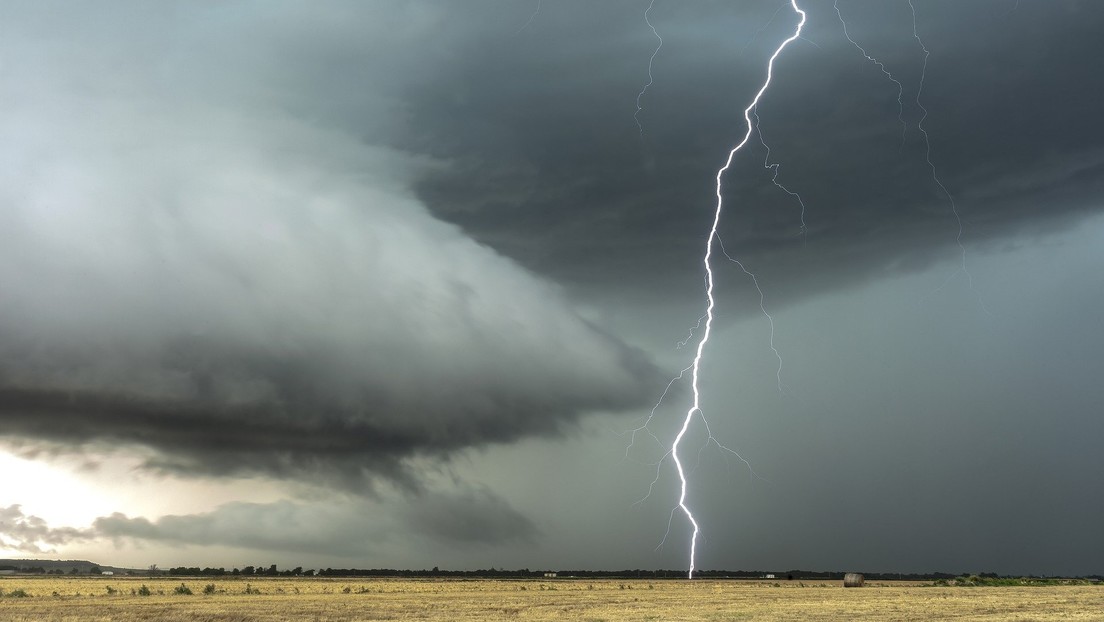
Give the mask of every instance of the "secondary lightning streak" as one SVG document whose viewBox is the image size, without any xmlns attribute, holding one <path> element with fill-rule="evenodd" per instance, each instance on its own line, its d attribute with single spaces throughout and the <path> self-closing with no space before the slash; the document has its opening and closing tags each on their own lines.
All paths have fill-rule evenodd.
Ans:
<svg viewBox="0 0 1104 622">
<path fill-rule="evenodd" d="M 778 362 L 778 367 L 776 373 L 776 377 L 779 391 L 784 393 L 784 386 L 782 380 L 782 376 L 783 360 L 780 353 L 775 346 L 775 327 L 773 318 L 766 309 L 765 302 L 765 295 L 759 284 L 757 276 L 746 268 L 743 263 L 729 255 L 723 244 L 723 241 L 718 234 L 717 239 L 721 251 L 729 261 L 736 264 L 746 275 L 750 277 L 759 295 L 759 304 L 761 311 L 768 321 L 770 329 L 770 339 L 769 344 L 770 348 L 775 355 Z"/>
<path fill-rule="evenodd" d="M 761 143 L 766 151 L 763 167 L 773 171 L 772 182 L 774 185 L 786 193 L 796 198 L 801 207 L 800 220 L 800 229 L 803 239 L 806 239 L 807 227 L 805 220 L 806 207 L 801 196 L 780 183 L 778 178 L 780 171 L 780 163 L 770 163 L 770 147 L 766 142 L 762 134 L 759 116 L 756 108 L 753 112 L 755 119 L 755 128 Z M 744 269 L 746 273 L 755 278 L 751 273 Z M 756 280 L 756 286 L 758 289 L 758 284 Z M 739 266 L 743 269 L 742 265 Z"/>
<path fill-rule="evenodd" d="M 923 137 L 925 148 L 925 159 L 930 169 L 932 181 L 948 200 L 957 225 L 956 242 L 961 254 L 961 266 L 944 280 L 937 290 L 941 289 L 960 273 L 967 277 L 969 288 L 974 294 L 979 305 L 984 312 L 990 313 L 980 294 L 975 288 L 972 276 L 967 267 L 967 252 L 962 240 L 964 233 L 963 222 L 954 198 L 938 176 L 937 169 L 931 157 L 931 146 L 930 137 L 923 124 L 928 116 L 928 111 L 921 101 L 921 95 L 923 90 L 930 53 L 919 36 L 915 8 L 911 0 L 907 0 L 911 12 L 913 35 L 923 53 L 922 65 L 915 102 L 922 115 L 917 124 L 917 128 Z M 857 42 L 850 36 L 847 24 L 838 5 L 838 0 L 834 0 L 833 5 L 839 18 L 845 38 L 869 61 L 876 65 L 883 74 L 897 86 L 899 111 L 898 118 L 902 126 L 902 147 L 908 127 L 903 117 L 903 86 L 881 62 L 871 55 Z"/>
<path fill-rule="evenodd" d="M 745 45 L 741 52 L 745 52 L 770 25 L 785 6 L 784 2 L 778 6 L 778 7 L 764 25 L 760 27 L 749 41 Z"/>
<path fill-rule="evenodd" d="M 676 377 L 672 378 L 651 410 L 644 423 L 631 431 L 630 441 L 625 451 L 625 460 L 629 458 L 629 453 L 635 443 L 637 433 L 641 432 L 645 432 L 651 436 L 658 444 L 662 444 L 656 436 L 650 430 L 649 425 L 654 418 L 657 410 L 663 402 L 671 388 L 677 381 L 682 379 L 686 372 L 690 371 L 691 367 L 686 367 L 680 371 Z M 652 488 L 650 485 L 648 495 L 644 496 L 645 500 L 651 492 Z M 666 453 L 660 460 L 659 465 L 666 457 Z M 654 487 L 655 481 L 652 484 Z"/>
<path fill-rule="evenodd" d="M 882 62 L 873 57 L 858 43 L 849 35 L 847 24 L 843 17 L 838 5 L 838 0 L 835 0 L 833 5 L 839 18 L 845 36 L 850 43 L 859 50 L 862 55 L 869 61 L 876 65 L 885 76 L 897 86 L 898 90 L 897 103 L 898 101 L 898 119 L 902 127 L 901 140 L 901 145 L 903 148 L 907 129 L 907 124 L 904 118 L 903 93 L 904 89 L 903 84 L 895 78 Z"/>
<path fill-rule="evenodd" d="M 639 119 L 639 115 L 642 110 L 641 101 L 647 90 L 654 83 L 653 74 L 653 63 L 663 44 L 663 40 L 650 20 L 648 16 L 654 5 L 655 0 L 651 0 L 647 8 L 644 13 L 644 20 L 655 36 L 659 41 L 649 60 L 648 67 L 648 81 L 639 93 L 636 99 L 636 110 L 633 117 L 638 127 L 641 137 L 643 137 L 643 127 Z"/>
<path fill-rule="evenodd" d="M 534 11 L 524 25 L 515 32 L 515 35 L 518 35 L 529 27 L 541 10 L 541 6 L 542 0 L 538 0 L 536 7 Z"/>
<path fill-rule="evenodd" d="M 696 560 L 696 542 L 701 529 L 686 503 L 687 491 L 687 480 L 678 452 L 679 445 L 686 434 L 695 413 L 701 413 L 699 378 L 701 358 L 711 332 L 715 302 L 713 294 L 714 278 L 711 263 L 713 244 L 716 239 L 721 214 L 723 210 L 722 179 L 724 173 L 729 169 L 736 154 L 749 140 L 753 131 L 751 113 L 769 86 L 772 78 L 774 62 L 788 45 L 799 38 L 806 20 L 806 14 L 798 6 L 796 0 L 790 0 L 791 7 L 801 18 L 793 34 L 782 42 L 770 57 L 767 64 L 766 79 L 744 112 L 746 132 L 742 140 L 730 150 L 726 162 L 716 173 L 716 191 L 717 203 L 707 241 L 703 262 L 706 274 L 706 318 L 702 337 L 698 344 L 692 366 L 691 384 L 693 395 L 693 401 L 684 418 L 682 425 L 671 446 L 671 453 L 681 484 L 677 508 L 683 512 L 693 528 L 691 540 L 688 578 L 692 579 Z"/>
<path fill-rule="evenodd" d="M 686 346 L 688 342 L 692 339 L 694 332 L 698 330 L 701 326 L 701 323 L 704 321 L 705 317 L 704 315 L 699 317 L 695 325 L 690 330 L 686 338 L 676 343 L 676 349 L 680 349 Z"/>
<path fill-rule="evenodd" d="M 630 451 L 635 444 L 637 434 L 643 432 L 649 435 L 658 444 L 663 445 L 649 427 L 658 409 L 663 403 L 672 386 L 684 377 L 687 372 L 691 371 L 692 367 L 686 367 L 680 371 L 678 375 L 671 379 L 647 417 L 641 425 L 627 432 L 630 436 L 630 441 L 626 449 L 623 461 L 628 459 Z M 747 466 L 750 474 L 755 478 L 764 479 L 755 471 L 750 462 L 734 450 L 721 443 L 713 436 L 707 420 L 702 413 L 701 417 L 707 433 L 707 438 L 699 451 L 699 456 L 712 443 L 720 449 L 733 455 Z M 664 461 L 671 455 L 671 451 L 667 451 L 657 462 L 650 464 L 656 467 L 656 474 L 654 479 L 650 482 L 647 493 L 632 505 L 638 505 L 649 498 L 660 478 Z M 767 313 L 767 318 L 771 321 L 772 337 L 772 351 L 773 349 L 773 321 Z M 670 524 L 668 525 L 668 532 L 658 546 L 662 546 L 669 534 Z M 754 280 L 754 275 L 746 271 Z M 774 350 L 777 356 L 778 351 Z"/>
<path fill-rule="evenodd" d="M 746 466 L 752 478 L 764 481 L 769 481 L 762 477 L 755 471 L 750 462 L 734 450 L 719 442 L 713 434 L 707 420 L 699 409 L 700 415 L 708 437 L 698 452 L 698 462 L 692 472 L 696 470 L 700 462 L 702 453 L 712 444 L 724 451 L 733 455 Z M 660 477 L 663 463 L 667 457 L 673 455 L 673 451 L 668 451 L 652 466 L 656 466 L 656 476 L 650 484 L 646 495 L 633 504 L 637 505 L 649 498 Z M 666 533 L 654 549 L 658 550 L 665 544 L 672 526 L 675 513 L 679 508 L 675 506 L 671 511 Z M 676 380 L 681 378 L 684 373 L 691 368 L 685 368 Z"/>
<path fill-rule="evenodd" d="M 967 267 L 967 252 L 962 240 L 964 232 L 963 222 L 954 198 L 939 178 L 936 167 L 931 158 L 931 144 L 929 135 L 923 124 L 928 116 L 928 110 L 921 104 L 921 95 L 923 90 L 930 53 L 923 42 L 919 35 L 915 8 L 911 0 L 907 0 L 912 15 L 913 36 L 923 52 L 923 62 L 915 101 L 922 114 L 916 126 L 923 136 L 925 145 L 925 157 L 931 171 L 932 179 L 946 197 L 949 203 L 957 224 L 957 231 L 956 242 L 959 248 L 961 256 L 961 267 L 946 280 L 948 281 L 959 273 L 964 274 L 967 278 L 969 288 L 974 294 L 978 304 L 985 313 L 991 315 L 980 294 L 975 288 L 972 276 Z"/>
</svg>

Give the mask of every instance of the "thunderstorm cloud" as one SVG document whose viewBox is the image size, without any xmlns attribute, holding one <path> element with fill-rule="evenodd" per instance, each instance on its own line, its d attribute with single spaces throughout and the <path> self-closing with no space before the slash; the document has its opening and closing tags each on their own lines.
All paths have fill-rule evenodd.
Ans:
<svg viewBox="0 0 1104 622">
<path fill-rule="evenodd" d="M 930 153 L 943 183 L 962 208 L 967 240 L 981 244 L 1026 231 L 1067 229 L 1099 209 L 1104 167 L 1099 110 L 1104 101 L 1097 79 L 1097 32 L 1104 22 L 1099 7 L 1085 2 L 1017 3 L 1015 12 L 1000 2 L 925 2 L 914 7 L 929 53 L 923 87 L 924 53 L 915 37 L 907 2 L 856 1 L 837 3 L 855 40 L 892 72 L 902 91 L 846 39 L 832 2 L 806 3 L 807 27 L 776 64 L 776 79 L 756 112 L 779 182 L 803 197 L 806 209 L 771 183 L 774 172 L 763 167 L 768 155 L 757 131 L 725 179 L 726 212 L 718 230 L 726 245 L 765 280 L 776 308 L 820 293 L 921 270 L 954 252 L 957 227 L 947 196 L 934 181 L 925 157 Z M 771 45 L 789 34 L 795 21 L 785 3 L 711 3 L 692 6 L 658 3 L 651 14 L 665 40 L 654 64 L 655 83 L 642 100 L 642 135 L 631 117 L 655 40 L 641 19 L 627 19 L 623 6 L 572 3 L 543 10 L 540 26 L 519 42 L 506 33 L 482 38 L 440 66 L 436 79 L 414 93 L 412 144 L 424 145 L 457 165 L 419 174 L 417 188 L 431 209 L 516 259 L 594 296 L 644 297 L 657 287 L 679 295 L 697 296 L 699 281 L 684 277 L 699 264 L 702 232 L 708 229 L 715 171 L 744 128 L 742 110 L 760 83 Z M 718 293 L 747 311 L 759 312 L 752 297 L 730 286 Z M 588 71 L 568 70 L 585 57 Z"/>
<path fill-rule="evenodd" d="M 214 15 L 176 26 L 164 13 L 137 7 L 129 19 L 150 21 L 141 35 L 96 14 L 68 40 L 43 36 L 59 27 L 45 6 L 8 10 L 25 28 L 2 43 L 6 56 L 19 52 L 25 61 L 7 68 L 0 95 L 0 406 L 4 435 L 70 446 L 139 445 L 157 451 L 149 464 L 169 471 L 297 477 L 309 473 L 350 480 L 377 474 L 414 484 L 405 463 L 416 456 L 445 457 L 459 450 L 534 435 L 559 435 L 583 413 L 638 406 L 653 375 L 645 356 L 583 319 L 558 288 L 432 216 L 409 188 L 416 170 L 450 164 L 420 160 L 342 133 L 290 111 L 297 93 L 265 74 L 223 92 L 217 76 L 197 76 L 191 46 L 208 36 L 218 45 L 238 45 Z M 288 53 L 279 40 L 266 49 L 235 49 L 239 56 Z M 241 105 L 267 89 L 265 104 Z"/>
</svg>

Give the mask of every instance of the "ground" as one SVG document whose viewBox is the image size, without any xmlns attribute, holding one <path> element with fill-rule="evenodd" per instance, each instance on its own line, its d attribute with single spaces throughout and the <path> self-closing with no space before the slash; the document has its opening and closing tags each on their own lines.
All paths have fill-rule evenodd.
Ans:
<svg viewBox="0 0 1104 622">
<path fill-rule="evenodd" d="M 301 578 L 273 579 L 97 577 L 15 577 L 0 577 L 0 622 L 73 622 L 146 620 L 215 622 L 286 621 L 349 622 L 367 620 L 406 620 L 481 621 L 489 620 L 610 622 L 634 620 L 676 621 L 758 621 L 921 620 L 954 619 L 958 621 L 1005 620 L 1027 621 L 1104 620 L 1104 586 L 942 587 L 903 582 L 874 583 L 862 588 L 844 589 L 840 582 L 672 580 L 418 580 Z M 182 584 L 193 594 L 177 592 Z"/>
</svg>

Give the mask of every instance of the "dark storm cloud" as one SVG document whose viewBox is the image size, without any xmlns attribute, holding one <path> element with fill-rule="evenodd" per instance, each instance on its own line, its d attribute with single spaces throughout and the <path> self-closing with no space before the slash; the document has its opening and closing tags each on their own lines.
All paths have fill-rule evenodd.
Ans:
<svg viewBox="0 0 1104 622">
<path fill-rule="evenodd" d="M 796 21 L 784 3 L 696 4 L 658 3 L 650 17 L 665 40 L 654 66 L 655 82 L 642 100 L 643 140 L 631 118 L 655 40 L 639 12 L 625 6 L 559 3 L 545 8 L 520 39 L 506 32 L 469 42 L 467 50 L 439 68 L 437 78 L 412 91 L 411 126 L 421 129 L 411 141 L 455 162 L 421 177 L 419 189 L 432 210 L 530 267 L 585 289 L 649 290 L 659 284 L 688 289 L 699 285 L 683 276 L 696 268 L 713 206 L 713 174 L 743 130 L 742 109 L 760 83 L 767 54 Z M 906 3 L 839 1 L 851 35 L 893 72 L 903 85 L 904 137 L 898 117 L 897 87 L 846 40 L 832 2 L 809 3 L 805 39 L 794 43 L 778 62 L 774 82 L 759 110 L 772 161 L 780 163 L 779 181 L 805 197 L 808 236 L 800 235 L 800 208 L 792 198 L 772 186 L 763 164 L 765 152 L 756 135 L 725 180 L 727 211 L 720 228 L 727 246 L 770 281 L 772 301 L 788 300 L 889 273 L 916 269 L 954 254 L 957 225 L 948 202 L 932 180 L 918 123 L 924 115 L 916 103 L 923 59 Z M 1104 102 L 1097 66 L 1104 7 L 1084 2 L 1017 3 L 991 2 L 916 2 L 917 28 L 931 54 L 922 95 L 933 162 L 964 216 L 966 244 L 983 245 L 1017 231 L 1061 228 L 1100 208 L 1104 163 L 1098 110 Z"/>
<path fill-rule="evenodd" d="M 5 8 L 1 49 L 5 62 L 0 132 L 0 434 L 55 447 L 142 445 L 157 452 L 150 466 L 192 473 L 327 477 L 337 483 L 360 486 L 362 476 L 382 475 L 414 485 L 409 459 L 446 457 L 464 448 L 562 432 L 585 412 L 639 406 L 654 373 L 642 354 L 583 319 L 556 287 L 432 217 L 408 189 L 416 169 L 439 165 L 371 143 L 388 134 L 396 80 L 414 72 L 372 53 L 379 46 L 436 32 L 441 12 L 433 7 L 333 6 L 324 15 L 289 6 L 258 13 L 243 4 L 88 7 L 47 3 Z M 367 67 L 348 77 L 344 54 L 365 55 Z M 354 107 L 366 116 L 356 134 L 341 124 Z"/>
<path fill-rule="evenodd" d="M 0 381 L 7 434 L 74 443 L 100 441 L 145 444 L 162 452 L 161 467 L 202 472 L 265 471 L 283 474 L 337 460 L 398 476 L 403 458 L 559 431 L 584 411 L 640 406 L 648 369 L 640 356 L 579 318 L 558 292 L 429 214 L 457 223 L 468 235 L 569 286 L 648 295 L 658 285 L 695 288 L 702 239 L 712 207 L 712 173 L 741 129 L 740 111 L 758 81 L 771 43 L 792 27 L 793 15 L 776 4 L 659 5 L 652 17 L 665 38 L 644 103 L 642 138 L 631 118 L 654 40 L 639 12 L 620 5 L 569 3 L 546 7 L 520 36 L 528 12 L 499 4 L 331 4 L 326 11 L 279 7 L 122 4 L 112 11 L 38 2 L 5 10 L 3 31 L 4 80 Z M 921 56 L 905 6 L 840 2 L 853 34 L 903 81 L 907 128 L 902 145 L 894 86 L 846 40 L 830 5 L 810 6 L 806 38 L 787 51 L 759 114 L 783 183 L 806 197 L 809 233 L 801 237 L 796 203 L 771 185 L 756 141 L 725 183 L 729 209 L 720 229 L 727 247 L 770 282 L 773 303 L 947 257 L 957 227 L 924 162 L 915 101 Z M 965 215 L 967 242 L 1038 223 L 1059 227 L 1096 205 L 1104 156 L 1093 139 L 1100 93 L 1091 67 L 1103 10 L 1083 2 L 1009 8 L 994 4 L 918 3 L 918 26 L 932 52 L 924 93 L 935 161 Z"/>
</svg>

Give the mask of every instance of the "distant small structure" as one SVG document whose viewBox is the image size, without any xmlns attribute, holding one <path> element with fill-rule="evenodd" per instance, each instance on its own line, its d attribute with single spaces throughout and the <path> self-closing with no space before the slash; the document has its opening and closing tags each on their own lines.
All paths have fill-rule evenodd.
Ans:
<svg viewBox="0 0 1104 622">
<path fill-rule="evenodd" d="M 766 579 L 775 579 L 776 577 L 776 575 L 772 573 L 767 573 L 765 576 Z"/>
<path fill-rule="evenodd" d="M 859 573 L 845 573 L 843 587 L 864 587 L 864 576 Z"/>
<path fill-rule="evenodd" d="M 102 571 L 101 574 L 103 576 L 113 576 L 115 572 L 111 571 Z"/>
<path fill-rule="evenodd" d="M 545 572 L 544 574 L 544 578 L 557 578 L 558 574 L 557 572 Z"/>
</svg>

